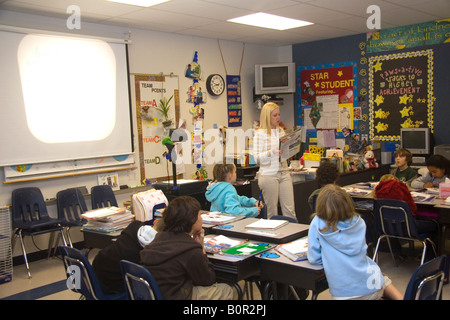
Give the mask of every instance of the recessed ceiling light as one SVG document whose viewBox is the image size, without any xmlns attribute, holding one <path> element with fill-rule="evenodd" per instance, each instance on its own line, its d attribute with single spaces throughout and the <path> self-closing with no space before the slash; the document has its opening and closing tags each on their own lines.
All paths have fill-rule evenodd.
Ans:
<svg viewBox="0 0 450 320">
<path fill-rule="evenodd" d="M 107 1 L 120 3 L 122 4 L 135 5 L 137 6 L 148 7 L 152 6 L 169 1 L 171 0 L 107 0 Z"/>
<path fill-rule="evenodd" d="M 228 20 L 228 21 L 237 23 L 266 28 L 278 30 L 285 30 L 305 26 L 313 24 L 313 23 L 305 21 L 288 18 L 260 12 L 260 13 L 251 14 L 246 16 L 236 18 Z"/>
</svg>

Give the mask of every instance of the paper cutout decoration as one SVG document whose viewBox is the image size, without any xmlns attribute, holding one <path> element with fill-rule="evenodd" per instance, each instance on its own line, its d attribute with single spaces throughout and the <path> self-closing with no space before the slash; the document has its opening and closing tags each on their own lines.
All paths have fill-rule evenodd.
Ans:
<svg viewBox="0 0 450 320">
<path fill-rule="evenodd" d="M 309 116 L 314 127 L 316 127 L 321 117 L 319 108 L 316 101 L 314 101 L 312 105 L 312 107 Z"/>
</svg>

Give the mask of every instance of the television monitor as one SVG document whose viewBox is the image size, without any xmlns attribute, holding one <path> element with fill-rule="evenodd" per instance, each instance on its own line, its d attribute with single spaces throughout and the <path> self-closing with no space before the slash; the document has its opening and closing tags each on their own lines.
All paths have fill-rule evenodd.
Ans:
<svg viewBox="0 0 450 320">
<path fill-rule="evenodd" d="M 294 93 L 296 89 L 295 76 L 295 63 L 276 63 L 272 64 L 255 65 L 255 94 L 261 94 Z"/>
<path fill-rule="evenodd" d="M 400 128 L 401 147 L 408 150 L 413 154 L 422 155 L 429 155 L 431 151 L 431 137 L 430 128 Z"/>
</svg>

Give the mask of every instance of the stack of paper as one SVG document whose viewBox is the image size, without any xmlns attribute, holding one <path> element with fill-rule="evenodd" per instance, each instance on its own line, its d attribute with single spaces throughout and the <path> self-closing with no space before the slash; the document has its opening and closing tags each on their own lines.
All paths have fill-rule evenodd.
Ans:
<svg viewBox="0 0 450 320">
<path fill-rule="evenodd" d="M 107 233 L 116 231 L 121 230 L 127 227 L 134 219 L 134 215 L 128 210 L 123 209 L 115 207 L 109 207 L 96 210 L 91 210 L 97 212 L 89 212 L 89 211 L 82 215 L 84 217 L 88 219 L 88 223 L 83 226 L 83 230 L 87 230 Z"/>
<path fill-rule="evenodd" d="M 243 216 L 235 215 L 228 214 L 219 212 L 218 211 L 210 212 L 204 211 L 201 215 L 203 222 L 203 224 L 214 225 L 221 225 L 230 223 L 244 218 Z"/>
<path fill-rule="evenodd" d="M 287 225 L 289 222 L 285 220 L 275 220 L 261 219 L 257 221 L 250 224 L 245 227 L 246 229 L 257 230 L 267 230 L 265 231 L 275 230 L 280 228 L 283 226 Z"/>
<path fill-rule="evenodd" d="M 281 244 L 279 245 L 274 249 L 276 250 L 290 259 L 295 262 L 296 261 L 300 261 L 305 260 L 307 259 L 308 243 L 308 238 L 307 236 L 285 244 Z"/>
<path fill-rule="evenodd" d="M 84 213 L 80 215 L 87 220 L 104 218 L 111 215 L 115 215 L 116 214 L 125 212 L 125 208 L 120 208 L 113 206 L 110 207 L 100 208 L 87 211 Z"/>
</svg>

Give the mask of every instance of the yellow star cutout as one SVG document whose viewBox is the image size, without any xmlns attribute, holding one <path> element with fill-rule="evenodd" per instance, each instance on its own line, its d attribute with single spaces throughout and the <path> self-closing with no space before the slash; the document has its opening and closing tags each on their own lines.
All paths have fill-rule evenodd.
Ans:
<svg viewBox="0 0 450 320">
<path fill-rule="evenodd" d="M 377 105 L 378 106 L 382 103 L 384 102 L 384 97 L 382 96 L 377 95 L 376 99 L 374 101 Z"/>
<path fill-rule="evenodd" d="M 407 107 L 405 106 L 401 111 L 400 109 L 401 116 L 402 118 L 407 117 L 409 116 L 410 110 L 413 108 L 411 107 Z"/>
<path fill-rule="evenodd" d="M 399 105 L 400 104 L 404 104 L 406 105 L 408 101 L 408 97 L 409 98 L 407 94 L 403 94 L 405 95 L 399 97 L 400 99 Z"/>
<path fill-rule="evenodd" d="M 340 70 L 339 70 L 337 75 L 340 77 L 343 76 L 343 72 Z"/>
<path fill-rule="evenodd" d="M 319 82 L 315 82 L 315 84 L 314 84 L 317 89 L 320 85 L 320 83 Z"/>
<path fill-rule="evenodd" d="M 374 65 L 374 69 L 375 73 L 377 71 L 381 71 L 382 62 L 381 61 L 376 61 L 378 62 Z"/>
<path fill-rule="evenodd" d="M 382 109 L 380 109 L 376 111 L 375 114 L 375 118 L 383 118 L 385 113 L 384 112 Z"/>
<path fill-rule="evenodd" d="M 382 124 L 384 123 L 379 122 L 375 128 L 377 129 L 377 133 L 381 132 L 379 131 L 383 131 L 387 130 L 387 126 L 388 128 L 387 124 Z"/>
</svg>

